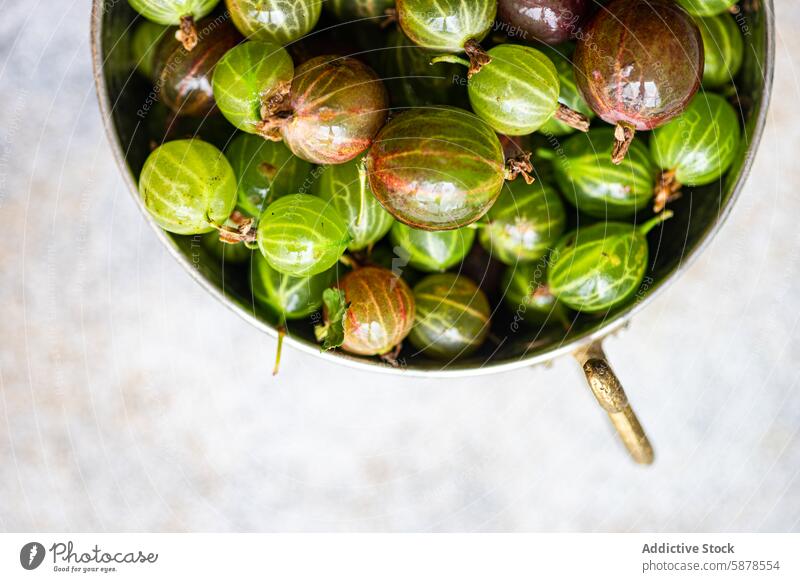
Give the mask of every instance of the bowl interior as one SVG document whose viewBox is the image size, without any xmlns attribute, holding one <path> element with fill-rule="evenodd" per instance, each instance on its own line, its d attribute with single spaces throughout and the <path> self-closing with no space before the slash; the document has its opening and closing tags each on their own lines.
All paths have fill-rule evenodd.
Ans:
<svg viewBox="0 0 800 582">
<path fill-rule="evenodd" d="M 676 216 L 650 235 L 650 271 L 634 303 L 601 317 L 576 316 L 567 335 L 559 325 L 532 327 L 514 322 L 515 314 L 498 300 L 502 293 L 499 282 L 500 267 L 476 246 L 468 262 L 468 275 L 482 283 L 494 300 L 492 340 L 471 358 L 452 362 L 433 361 L 407 345 L 400 356 L 400 371 L 453 375 L 501 370 L 547 360 L 618 328 L 682 270 L 721 224 L 742 186 L 763 129 L 773 69 L 773 14 L 771 2 L 761 2 L 756 10 L 743 10 L 737 17 L 745 44 L 745 61 L 737 80 L 737 92 L 734 100 L 739 106 L 743 129 L 742 151 L 730 171 L 717 183 L 700 188 L 684 189 L 684 196 L 672 205 Z M 96 0 L 93 15 L 93 46 L 99 99 L 116 154 L 134 196 L 143 210 L 136 187 L 139 172 L 154 143 L 162 142 L 168 117 L 154 90 L 153 84 L 134 71 L 131 43 L 132 34 L 141 19 L 125 2 Z M 253 303 L 248 284 L 248 267 L 223 261 L 208 252 L 197 237 L 172 236 L 153 226 L 179 261 L 207 289 L 252 324 L 275 335 L 277 318 Z M 174 123 L 172 139 L 196 134 L 223 148 L 236 132 L 219 115 L 213 115 L 201 120 L 179 120 Z M 288 342 L 313 353 L 320 354 L 313 337 L 313 319 L 290 322 Z M 376 359 L 354 357 L 336 352 L 325 357 L 386 371 L 396 371 Z"/>
</svg>

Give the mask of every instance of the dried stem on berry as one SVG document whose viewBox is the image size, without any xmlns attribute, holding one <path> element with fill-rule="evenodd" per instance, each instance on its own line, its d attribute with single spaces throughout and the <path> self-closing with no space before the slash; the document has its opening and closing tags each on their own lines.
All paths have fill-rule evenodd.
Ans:
<svg viewBox="0 0 800 582">
<path fill-rule="evenodd" d="M 615 140 L 615 144 L 612 153 L 611 161 L 616 165 L 620 165 L 625 158 L 632 142 L 635 136 L 635 127 L 622 121 L 616 125 L 614 134 Z"/>
<path fill-rule="evenodd" d="M 469 59 L 470 64 L 468 72 L 468 78 L 471 78 L 475 73 L 479 72 L 482 67 L 491 62 L 491 57 L 482 48 L 478 42 L 473 39 L 471 39 L 465 43 L 464 50 Z"/>
<path fill-rule="evenodd" d="M 673 170 L 666 170 L 661 173 L 655 191 L 653 212 L 658 213 L 664 210 L 667 204 L 681 197 L 681 189 L 682 185 L 676 180 L 676 172 Z"/>
<path fill-rule="evenodd" d="M 531 152 L 524 152 L 517 156 L 509 158 L 506 162 L 506 180 L 513 181 L 517 176 L 521 175 L 528 185 L 532 184 L 535 180 L 530 174 L 533 170 L 533 166 L 530 160 L 531 156 Z"/>
<path fill-rule="evenodd" d="M 184 48 L 188 51 L 193 50 L 198 43 L 198 37 L 193 16 L 191 15 L 185 15 L 181 17 L 179 28 L 175 34 L 175 38 L 182 43 Z"/>
<path fill-rule="evenodd" d="M 590 122 L 589 118 L 581 113 L 570 108 L 560 103 L 558 103 L 554 116 L 558 120 L 573 128 L 582 132 L 589 132 Z"/>
</svg>

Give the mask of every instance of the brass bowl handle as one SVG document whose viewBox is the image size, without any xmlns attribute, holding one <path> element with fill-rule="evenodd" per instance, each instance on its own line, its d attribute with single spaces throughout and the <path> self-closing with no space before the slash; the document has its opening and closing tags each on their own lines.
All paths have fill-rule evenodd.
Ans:
<svg viewBox="0 0 800 582">
<path fill-rule="evenodd" d="M 574 356 L 582 367 L 589 385 L 593 393 L 601 406 L 608 414 L 611 421 L 625 446 L 636 463 L 648 465 L 652 464 L 654 459 L 654 451 L 644 430 L 628 401 L 627 397 L 619 380 L 608 363 L 600 342 L 595 342 L 576 351 Z"/>
</svg>

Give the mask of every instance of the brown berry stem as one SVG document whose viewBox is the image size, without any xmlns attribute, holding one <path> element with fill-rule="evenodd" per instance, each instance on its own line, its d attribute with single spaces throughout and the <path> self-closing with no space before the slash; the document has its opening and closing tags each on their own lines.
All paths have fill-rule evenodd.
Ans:
<svg viewBox="0 0 800 582">
<path fill-rule="evenodd" d="M 590 121 L 588 117 L 560 103 L 559 102 L 553 117 L 573 128 L 582 132 L 589 132 Z"/>
<path fill-rule="evenodd" d="M 291 103 L 291 83 L 282 83 L 273 91 L 263 99 L 260 114 L 262 121 L 256 128 L 258 133 L 267 139 L 274 141 L 281 141 L 281 128 L 287 124 L 291 119 L 294 113 Z"/>
<path fill-rule="evenodd" d="M 224 243 L 229 244 L 236 244 L 243 243 L 249 245 L 256 243 L 257 231 L 255 227 L 255 222 L 253 218 L 247 217 L 237 210 L 235 210 L 228 219 L 235 225 L 235 228 L 220 224 L 208 219 L 209 223 L 219 231 L 219 240 Z"/>
<path fill-rule="evenodd" d="M 473 39 L 469 39 L 464 46 L 464 50 L 468 58 L 470 64 L 468 74 L 468 78 L 471 78 L 475 73 L 479 72 L 482 67 L 491 62 L 491 57 L 485 52 L 477 41 Z"/>
<path fill-rule="evenodd" d="M 188 51 L 193 50 L 198 43 L 198 37 L 193 16 L 188 14 L 181 17 L 179 27 L 175 34 L 175 38 L 182 43 L 184 48 Z"/>
<path fill-rule="evenodd" d="M 505 176 L 506 180 L 513 181 L 517 176 L 521 175 L 528 185 L 532 184 L 535 180 L 530 174 L 533 170 L 533 166 L 530 160 L 531 156 L 531 152 L 525 152 L 517 156 L 509 158 L 506 162 L 506 174 Z"/>
<path fill-rule="evenodd" d="M 661 173 L 655 190 L 653 212 L 658 213 L 664 210 L 667 204 L 681 197 L 681 184 L 676 178 L 676 174 L 675 170 L 666 170 Z"/>
<path fill-rule="evenodd" d="M 635 136 L 635 127 L 627 123 L 621 122 L 616 125 L 614 134 L 615 140 L 615 144 L 612 153 L 611 161 L 616 165 L 620 165 L 625 158 Z"/>
</svg>

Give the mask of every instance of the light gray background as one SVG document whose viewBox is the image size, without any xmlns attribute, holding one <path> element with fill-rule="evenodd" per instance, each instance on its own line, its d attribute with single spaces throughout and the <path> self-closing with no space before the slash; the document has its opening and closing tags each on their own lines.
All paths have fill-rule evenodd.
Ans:
<svg viewBox="0 0 800 582">
<path fill-rule="evenodd" d="M 690 271 L 606 347 L 657 447 L 657 464 L 646 470 L 628 462 L 573 361 L 491 377 L 452 381 L 387 378 L 327 364 L 289 348 L 277 380 L 270 375 L 275 342 L 253 330 L 204 293 L 160 246 L 123 185 L 101 126 L 92 83 L 89 42 L 89 0 L 33 1 L 0 1 L 0 256 L 0 530 L 284 530 L 387 531 L 718 530 L 797 531 L 800 520 L 800 409 L 799 372 L 800 114 L 797 62 L 800 55 L 800 4 L 778 0 L 778 70 L 769 126 L 746 191 L 721 235 Z"/>
</svg>

